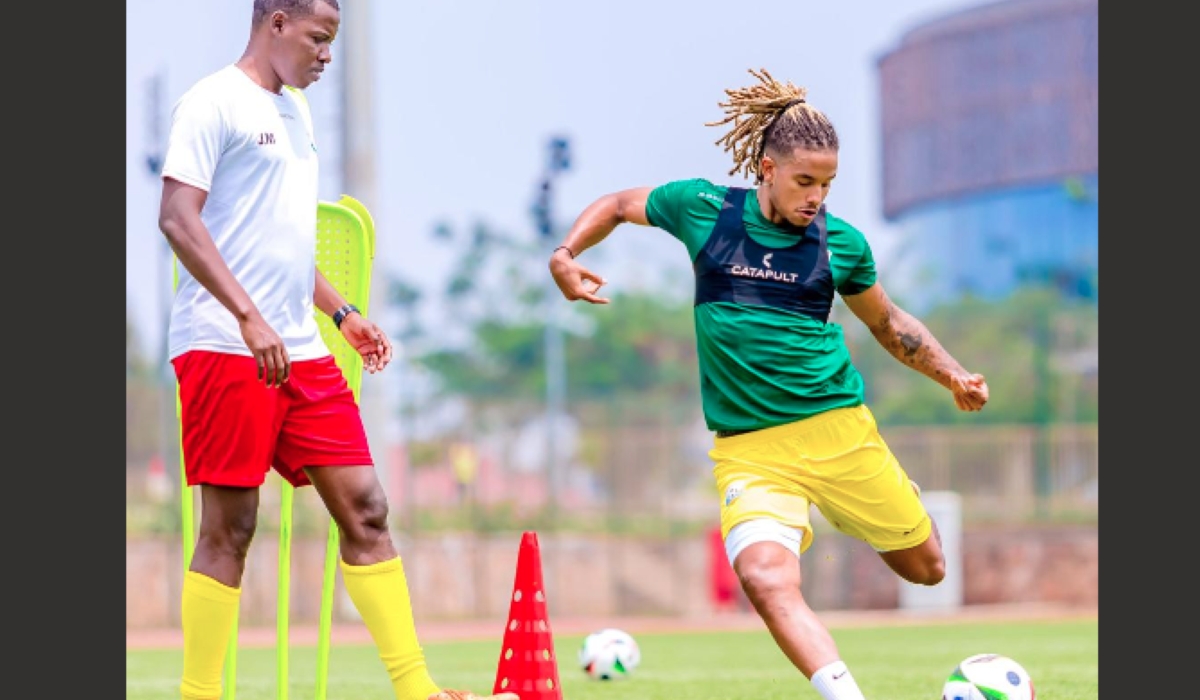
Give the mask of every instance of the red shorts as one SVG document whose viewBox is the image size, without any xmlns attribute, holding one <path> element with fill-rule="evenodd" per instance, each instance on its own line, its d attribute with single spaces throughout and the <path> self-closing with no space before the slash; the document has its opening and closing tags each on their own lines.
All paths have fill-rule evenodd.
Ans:
<svg viewBox="0 0 1200 700">
<path fill-rule="evenodd" d="M 309 467 L 373 465 L 358 405 L 333 356 L 313 360 L 292 362 L 289 380 L 278 388 L 268 388 L 257 376 L 257 364 L 251 356 L 192 350 L 172 360 L 179 386 L 181 409 L 181 440 L 188 486 L 203 484 L 238 487 L 262 486 L 271 467 L 295 487 L 311 484 L 302 468 Z"/>
</svg>

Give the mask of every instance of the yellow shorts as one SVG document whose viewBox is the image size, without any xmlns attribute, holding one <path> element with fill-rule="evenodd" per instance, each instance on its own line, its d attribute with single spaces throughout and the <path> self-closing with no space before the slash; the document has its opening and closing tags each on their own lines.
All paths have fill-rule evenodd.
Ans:
<svg viewBox="0 0 1200 700">
<path fill-rule="evenodd" d="M 931 533 L 931 521 L 913 484 L 878 432 L 876 421 L 865 404 L 856 407 L 836 409 L 797 422 L 716 440 L 709 454 L 713 461 L 717 488 L 721 498 L 721 528 L 723 538 L 738 523 L 767 517 L 802 531 L 801 553 L 810 547 L 813 535 L 809 517 L 810 503 L 839 531 L 859 539 L 881 552 L 911 548 L 924 542 Z"/>
</svg>

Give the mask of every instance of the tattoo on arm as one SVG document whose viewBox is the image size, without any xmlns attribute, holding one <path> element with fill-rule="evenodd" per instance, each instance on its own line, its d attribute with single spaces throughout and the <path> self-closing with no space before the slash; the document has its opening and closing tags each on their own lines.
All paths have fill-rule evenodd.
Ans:
<svg viewBox="0 0 1200 700">
<path fill-rule="evenodd" d="M 943 386 L 949 387 L 951 375 L 966 372 L 959 363 L 943 348 L 922 323 L 890 302 L 880 320 L 872 329 L 873 335 L 883 348 L 903 363 L 929 377 Z"/>
</svg>

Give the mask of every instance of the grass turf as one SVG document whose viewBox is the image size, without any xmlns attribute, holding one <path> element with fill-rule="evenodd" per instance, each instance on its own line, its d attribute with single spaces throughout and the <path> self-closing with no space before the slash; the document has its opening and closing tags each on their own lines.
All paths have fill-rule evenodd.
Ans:
<svg viewBox="0 0 1200 700">
<path fill-rule="evenodd" d="M 943 680 L 960 660 L 972 654 L 987 652 L 1008 655 L 1023 665 L 1032 677 L 1038 696 L 1060 700 L 1095 700 L 1098 696 L 1098 620 L 1063 622 L 973 623 L 832 630 L 841 652 L 867 698 L 894 700 L 938 700 Z M 554 636 L 564 700 L 819 700 L 819 695 L 786 659 L 764 631 L 637 635 L 643 662 L 632 677 L 623 681 L 595 682 L 584 677 L 575 661 L 581 637 Z M 492 689 L 500 651 L 500 634 L 494 642 L 429 643 L 423 647 L 434 678 L 446 686 L 486 693 Z M 334 646 L 330 655 L 327 700 L 394 700 L 389 682 L 373 646 Z M 178 650 L 126 651 L 127 700 L 177 699 L 182 653 Z M 239 651 L 236 700 L 275 700 L 275 649 L 254 648 Z M 315 647 L 293 647 L 290 657 L 289 700 L 313 700 L 315 688 Z"/>
</svg>

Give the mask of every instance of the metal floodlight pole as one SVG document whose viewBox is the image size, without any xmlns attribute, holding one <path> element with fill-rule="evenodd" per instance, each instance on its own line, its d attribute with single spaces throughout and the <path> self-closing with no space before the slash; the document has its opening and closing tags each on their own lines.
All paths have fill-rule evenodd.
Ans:
<svg viewBox="0 0 1200 700">
<path fill-rule="evenodd" d="M 551 527 L 557 527 L 558 501 L 561 490 L 562 468 L 558 463 L 559 442 L 555 419 L 564 414 L 566 399 L 566 373 L 564 347 L 560 316 L 562 305 L 557 298 L 557 288 L 552 279 L 548 279 L 546 321 L 544 340 L 546 359 L 546 404 L 545 419 L 546 441 L 546 471 L 548 495 L 547 515 Z M 547 244 L 552 244 L 554 233 L 552 203 L 553 183 L 555 178 L 570 169 L 569 141 L 564 136 L 550 139 L 547 169 L 540 184 L 533 211 L 540 239 Z"/>
<path fill-rule="evenodd" d="M 163 148 L 162 112 L 161 107 L 164 75 L 160 70 L 146 80 L 146 151 L 145 162 L 149 176 L 156 181 L 160 178 L 164 155 Z M 162 264 L 155 264 L 155 276 L 157 291 L 156 298 L 160 303 L 159 313 L 162 319 L 168 318 L 171 301 L 169 296 L 164 297 L 163 292 L 166 287 L 163 278 Z M 169 246 L 164 238 L 159 237 L 159 244 L 169 253 Z M 166 351 L 166 335 L 164 330 L 162 351 L 164 362 Z"/>
<path fill-rule="evenodd" d="M 176 424 L 173 419 L 174 403 L 174 375 L 167 360 L 168 342 L 166 330 L 169 320 L 172 297 L 165 275 L 167 262 L 156 259 L 154 266 L 155 293 L 160 321 L 163 325 L 160 335 L 161 341 L 158 351 L 159 371 L 156 375 L 161 383 L 165 409 L 161 412 L 163 417 L 162 440 L 164 465 L 179 464 L 178 455 L 171 458 L 172 446 L 177 438 Z M 148 174 L 153 181 L 159 182 L 164 157 L 163 100 L 165 72 L 161 69 L 146 79 L 146 124 L 145 163 Z M 160 236 L 154 250 L 163 252 L 165 258 L 169 261 L 171 251 L 166 239 Z"/>
<path fill-rule="evenodd" d="M 375 77 L 371 31 L 372 3 L 368 0 L 356 0 L 351 11 L 345 12 L 341 32 L 344 37 L 340 72 L 337 76 L 340 82 L 339 126 L 342 191 L 360 201 L 370 210 L 378 208 L 376 151 L 378 146 L 374 101 Z M 383 429 L 385 409 L 385 387 L 379 382 L 365 382 L 360 389 L 360 405 L 370 438 L 385 445 L 378 451 L 385 452 L 387 431 Z M 385 294 L 383 275 L 372 275 L 370 299 L 383 299 Z M 380 481 L 388 496 L 392 496 L 389 470 L 382 466 L 376 470 Z M 384 317 L 383 304 L 377 304 L 370 314 L 382 323 Z"/>
</svg>

